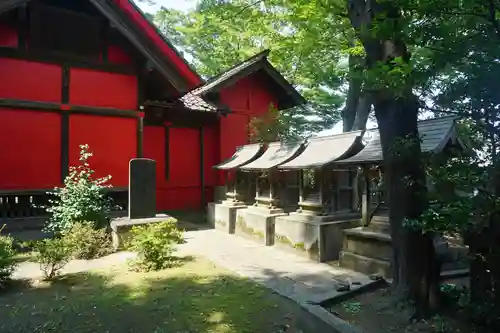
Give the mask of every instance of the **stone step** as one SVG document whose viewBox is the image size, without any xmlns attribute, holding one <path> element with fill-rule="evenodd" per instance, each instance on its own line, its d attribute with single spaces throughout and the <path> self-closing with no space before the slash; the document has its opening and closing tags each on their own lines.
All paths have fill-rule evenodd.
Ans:
<svg viewBox="0 0 500 333">
<path fill-rule="evenodd" d="M 385 278 L 391 278 L 391 266 L 390 261 L 384 260 L 380 260 L 360 255 L 347 251 L 341 251 L 340 255 L 339 264 L 341 267 L 353 270 L 362 273 L 366 275 L 379 275 Z"/>
<path fill-rule="evenodd" d="M 374 215 L 371 220 L 372 221 L 383 223 L 389 223 L 389 218 L 388 216 L 378 215 Z"/>
<path fill-rule="evenodd" d="M 356 254 L 380 260 L 390 260 L 392 253 L 391 238 L 386 234 L 375 232 L 366 228 L 358 227 L 360 228 L 349 229 L 345 230 L 345 236 L 343 242 L 343 250 Z"/>
<path fill-rule="evenodd" d="M 372 231 L 378 233 L 390 234 L 390 225 L 389 223 L 374 221 L 372 220 L 368 226 L 367 229 Z"/>
</svg>

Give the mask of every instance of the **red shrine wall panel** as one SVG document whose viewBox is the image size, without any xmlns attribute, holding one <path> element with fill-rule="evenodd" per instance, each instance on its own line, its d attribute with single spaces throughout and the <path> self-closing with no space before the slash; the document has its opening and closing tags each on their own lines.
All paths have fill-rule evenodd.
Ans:
<svg viewBox="0 0 500 333">
<path fill-rule="evenodd" d="M 1 75 L 0 86 L 0 98 L 4 98 L 48 102 L 61 102 L 62 78 L 62 68 L 58 65 L 48 64 L 14 59 L 0 58 L 0 71 Z"/>
<path fill-rule="evenodd" d="M 220 149 L 219 144 L 219 130 L 218 126 L 212 125 L 214 126 L 206 126 L 204 129 L 204 168 L 205 186 L 216 186 L 219 182 L 219 178 L 217 170 L 212 167 L 219 164 Z"/>
<path fill-rule="evenodd" d="M 157 187 L 163 187 L 166 185 L 165 152 L 165 128 L 158 126 L 145 126 L 143 132 L 143 157 L 152 159 L 156 161 L 156 179 Z"/>
<path fill-rule="evenodd" d="M 0 25 L 0 46 L 17 48 L 18 44 L 18 35 L 16 29 L 7 25 L 1 24 Z"/>
<path fill-rule="evenodd" d="M 230 157 L 234 154 L 236 147 L 243 145 L 248 143 L 248 129 L 249 115 L 233 113 L 228 115 L 225 117 L 221 117 L 220 122 L 220 162 Z"/>
<path fill-rule="evenodd" d="M 2 159 L 0 166 L 0 189 L 5 190 L 49 189 L 61 185 L 61 115 L 57 113 L 44 112 L 15 109 L 0 109 L 0 122 L 2 126 L 0 142 L 0 155 Z"/>
<path fill-rule="evenodd" d="M 107 50 L 108 54 L 107 53 L 108 61 L 109 63 L 125 65 L 130 65 L 132 64 L 132 60 L 130 56 L 118 46 L 114 45 L 110 45 Z"/>
<path fill-rule="evenodd" d="M 170 131 L 169 146 L 169 175 L 168 186 L 173 187 L 199 187 L 200 185 L 200 133 L 198 129 L 188 128 L 180 128 L 172 127 L 168 130 Z"/>
<path fill-rule="evenodd" d="M 88 144 L 90 150 L 93 154 L 89 161 L 91 165 L 96 171 L 95 176 L 100 177 L 111 175 L 112 177 L 110 183 L 117 187 L 124 187 L 128 186 L 128 168 L 130 159 L 135 158 L 137 153 L 137 119 L 131 118 L 122 118 L 103 116 L 73 114 L 70 117 L 70 122 L 69 131 L 70 135 L 69 146 L 69 159 L 70 165 L 77 165 L 79 161 L 80 144 Z"/>
<path fill-rule="evenodd" d="M 70 104 L 100 107 L 107 107 L 128 110 L 135 110 L 137 107 L 137 76 L 120 74 L 84 69 L 72 68 L 70 74 Z"/>
<path fill-rule="evenodd" d="M 193 209 L 201 208 L 200 152 L 200 133 L 198 129 L 169 127 L 167 130 L 169 140 L 165 141 L 165 128 L 156 126 L 145 126 L 144 131 L 144 157 L 156 160 L 157 176 L 157 209 L 160 211 L 170 210 Z M 168 149 L 164 146 L 168 141 Z M 168 160 L 165 158 L 168 151 Z"/>
<path fill-rule="evenodd" d="M 253 116 L 258 116 L 268 111 L 271 104 L 276 104 L 275 96 L 267 89 L 266 84 L 261 76 L 256 74 L 242 79 L 236 82 L 236 83 L 221 90 L 221 102 L 229 106 L 234 113 L 244 113 Z"/>
</svg>

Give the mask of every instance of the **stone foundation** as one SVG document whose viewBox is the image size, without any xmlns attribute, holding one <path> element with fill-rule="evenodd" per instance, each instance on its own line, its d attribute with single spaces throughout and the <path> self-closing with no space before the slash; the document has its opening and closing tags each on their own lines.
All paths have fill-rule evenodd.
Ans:
<svg viewBox="0 0 500 333">
<path fill-rule="evenodd" d="M 286 216 L 277 217 L 275 221 L 275 231 L 274 242 L 275 246 L 319 262 L 324 262 L 337 260 L 342 247 L 343 235 L 343 230 L 360 225 L 359 214 L 342 214 L 336 215 L 320 216 L 310 213 L 302 213 L 296 212 Z"/>
<path fill-rule="evenodd" d="M 281 208 L 269 208 L 258 206 L 251 206 L 246 209 L 238 210 L 236 219 L 235 232 L 237 235 L 256 240 L 265 245 L 270 246 L 274 244 L 275 222 L 276 218 L 287 215 Z"/>
<path fill-rule="evenodd" d="M 112 238 L 113 248 L 116 250 L 121 249 L 125 246 L 131 235 L 130 231 L 132 227 L 136 226 L 162 222 L 172 218 L 171 216 L 163 214 L 158 214 L 154 217 L 135 219 L 131 219 L 127 217 L 118 218 L 111 220 Z"/>
<path fill-rule="evenodd" d="M 231 234 L 235 234 L 236 217 L 237 211 L 242 209 L 246 209 L 248 206 L 240 202 L 227 200 L 220 203 L 209 203 L 208 208 L 208 220 L 211 226 L 217 229 L 225 232 Z"/>
</svg>

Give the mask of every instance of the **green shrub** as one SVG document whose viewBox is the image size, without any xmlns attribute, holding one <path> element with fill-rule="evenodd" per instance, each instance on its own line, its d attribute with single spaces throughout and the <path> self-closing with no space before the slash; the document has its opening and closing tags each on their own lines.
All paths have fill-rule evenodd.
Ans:
<svg viewBox="0 0 500 333">
<path fill-rule="evenodd" d="M 93 179 L 94 170 L 90 168 L 88 161 L 92 154 L 89 150 L 88 145 L 80 145 L 80 165 L 70 167 L 69 174 L 64 181 L 64 187 L 55 189 L 55 192 L 51 193 L 56 198 L 49 200 L 48 206 L 44 207 L 51 216 L 47 228 L 49 231 L 62 232 L 69 230 L 76 222 L 90 221 L 94 221 L 101 227 L 106 225 L 112 206 L 112 201 L 103 190 L 112 186 L 106 184 L 111 178 L 111 176 Z"/>
<path fill-rule="evenodd" d="M 15 268 L 15 264 L 13 260 L 14 254 L 15 256 L 15 251 L 13 247 L 13 238 L 6 236 L 0 236 L 0 288 L 4 287 L 6 281 L 8 281 Z M 0 228 L 0 232 L 1 232 L 3 228 Z"/>
<path fill-rule="evenodd" d="M 86 221 L 74 224 L 71 229 L 64 233 L 63 236 L 68 244 L 72 247 L 72 256 L 77 259 L 95 259 L 104 256 L 113 252 L 110 234 L 106 232 L 105 228 L 95 229 L 95 223 Z"/>
<path fill-rule="evenodd" d="M 73 247 L 68 243 L 66 238 L 62 237 L 62 238 L 45 239 L 37 242 L 34 244 L 35 256 L 36 260 L 40 265 L 40 267 L 46 279 L 52 279 L 59 274 L 61 270 L 68 262 L 72 256 Z"/>
<path fill-rule="evenodd" d="M 132 251 L 137 252 L 138 258 L 132 262 L 133 267 L 138 270 L 145 271 L 158 270 L 171 267 L 173 260 L 174 245 L 184 242 L 183 231 L 176 228 L 176 219 L 170 219 L 163 222 L 133 227 L 131 231 L 132 237 L 128 247 Z"/>
</svg>

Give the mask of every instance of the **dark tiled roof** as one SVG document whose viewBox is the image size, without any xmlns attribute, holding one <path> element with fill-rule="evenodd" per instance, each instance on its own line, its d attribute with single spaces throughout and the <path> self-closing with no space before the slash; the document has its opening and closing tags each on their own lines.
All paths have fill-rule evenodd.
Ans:
<svg viewBox="0 0 500 333">
<path fill-rule="evenodd" d="M 211 111 L 213 112 L 218 111 L 219 108 L 214 104 L 208 101 L 197 95 L 190 93 L 188 93 L 183 96 L 179 99 L 187 109 L 189 109 L 199 111 Z"/>
<path fill-rule="evenodd" d="M 262 153 L 263 147 L 261 144 L 251 144 L 238 147 L 236 151 L 231 158 L 214 167 L 223 170 L 227 170 L 237 168 L 244 165 L 249 163 L 252 161 Z"/>
<path fill-rule="evenodd" d="M 269 144 L 267 149 L 264 154 L 251 163 L 245 165 L 240 168 L 243 170 L 265 170 L 273 168 L 287 162 L 296 156 L 300 152 L 303 147 L 303 143 L 292 143 L 274 142 Z"/>
<path fill-rule="evenodd" d="M 361 141 L 362 131 L 356 131 L 328 136 L 311 138 L 308 144 L 302 153 L 295 158 L 286 163 L 279 166 L 280 169 L 299 169 L 321 167 L 337 160 L 351 156 L 359 151 L 362 147 Z"/>
<path fill-rule="evenodd" d="M 418 122 L 418 130 L 422 141 L 421 144 L 421 151 L 427 153 L 438 153 L 443 149 L 450 139 L 456 138 L 455 127 L 455 123 L 456 117 L 449 116 L 451 117 L 445 117 L 423 120 Z M 359 153 L 345 160 L 337 161 L 340 163 L 375 163 L 383 161 L 382 150 L 379 131 L 377 130 L 367 132 L 372 135 L 371 139 Z"/>
</svg>

